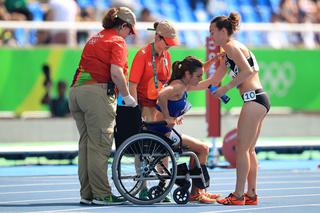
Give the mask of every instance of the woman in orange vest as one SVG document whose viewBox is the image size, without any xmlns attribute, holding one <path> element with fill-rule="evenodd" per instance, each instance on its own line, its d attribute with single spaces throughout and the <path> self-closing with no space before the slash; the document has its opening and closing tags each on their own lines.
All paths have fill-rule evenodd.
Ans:
<svg viewBox="0 0 320 213">
<path fill-rule="evenodd" d="M 137 52 L 133 61 L 130 72 L 129 81 L 129 87 L 130 93 L 140 105 L 143 119 L 147 121 L 151 121 L 154 120 L 155 108 L 158 96 L 158 92 L 163 86 L 170 79 L 171 59 L 168 49 L 179 44 L 179 42 L 174 27 L 167 21 L 154 22 L 155 37 L 154 42 L 148 44 Z"/>
</svg>

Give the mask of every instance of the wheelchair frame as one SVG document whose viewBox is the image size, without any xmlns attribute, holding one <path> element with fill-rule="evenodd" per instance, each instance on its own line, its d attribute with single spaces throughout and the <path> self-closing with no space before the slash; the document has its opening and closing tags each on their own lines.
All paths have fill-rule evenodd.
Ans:
<svg viewBox="0 0 320 213">
<path fill-rule="evenodd" d="M 198 188 L 207 188 L 210 182 L 208 173 L 206 167 L 200 164 L 198 157 L 193 151 L 183 151 L 182 140 L 180 135 L 173 129 L 174 132 L 179 136 L 180 140 L 178 144 L 165 136 L 158 133 L 144 130 L 128 138 L 118 147 L 114 156 L 112 168 L 112 178 L 117 189 L 122 196 L 134 204 L 144 205 L 148 205 L 162 201 L 171 191 L 175 184 L 179 186 L 173 191 L 173 199 L 178 204 L 184 204 L 188 203 L 190 193 L 189 189 L 191 185 L 190 179 Z M 183 156 L 193 157 L 195 161 L 195 167 L 190 171 L 185 163 L 177 166 L 177 160 Z M 138 196 L 139 192 L 146 187 L 146 182 L 156 185 L 149 188 L 147 199 Z M 134 162 L 134 168 L 127 164 L 128 159 Z M 145 124 L 152 125 L 160 122 L 143 122 L 143 127 Z M 127 170 L 131 171 L 132 175 L 126 175 Z M 163 162 L 168 158 L 168 166 Z M 134 183 L 128 183 L 131 178 Z M 136 165 L 138 159 L 138 168 Z M 127 168 L 129 166 L 131 170 Z"/>
</svg>

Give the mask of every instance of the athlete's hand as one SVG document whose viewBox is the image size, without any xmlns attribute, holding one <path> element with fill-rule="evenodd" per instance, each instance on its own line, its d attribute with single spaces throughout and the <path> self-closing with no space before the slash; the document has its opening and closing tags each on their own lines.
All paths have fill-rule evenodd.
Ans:
<svg viewBox="0 0 320 213">
<path fill-rule="evenodd" d="M 226 94 L 228 90 L 229 90 L 227 86 L 223 86 L 221 87 L 220 87 L 213 91 L 212 93 L 215 97 L 219 98 L 225 94 Z"/>
<path fill-rule="evenodd" d="M 170 117 L 166 118 L 165 120 L 167 123 L 167 127 L 172 128 L 173 128 L 173 127 L 176 123 L 176 118 Z"/>
<path fill-rule="evenodd" d="M 180 116 L 176 118 L 176 124 L 179 125 L 183 124 L 183 116 Z"/>
<path fill-rule="evenodd" d="M 218 54 L 212 59 L 216 62 L 218 60 L 219 60 L 224 57 L 225 57 L 226 53 L 224 52 L 222 52 Z"/>
<path fill-rule="evenodd" d="M 132 107 L 136 107 L 137 105 L 137 103 L 135 99 L 130 95 L 129 95 L 125 97 L 123 97 L 124 105 L 125 106 Z"/>
<path fill-rule="evenodd" d="M 215 63 L 226 55 L 226 54 L 227 53 L 223 52 L 218 54 L 217 55 L 210 59 L 210 64 Z"/>
</svg>

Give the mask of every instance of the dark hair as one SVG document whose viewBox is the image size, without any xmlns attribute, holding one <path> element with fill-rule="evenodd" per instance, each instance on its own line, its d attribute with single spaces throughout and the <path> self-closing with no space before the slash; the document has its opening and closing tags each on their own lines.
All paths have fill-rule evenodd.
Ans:
<svg viewBox="0 0 320 213">
<path fill-rule="evenodd" d="M 160 22 L 154 22 L 154 29 L 156 30 L 159 23 Z"/>
<path fill-rule="evenodd" d="M 172 72 L 171 77 L 168 83 L 169 85 L 173 80 L 182 79 L 185 75 L 186 71 L 189 71 L 191 75 L 192 74 L 197 71 L 196 70 L 197 68 L 201 68 L 203 67 L 203 63 L 200 60 L 193 56 L 187 56 L 184 60 L 180 61 L 175 61 L 172 66 Z"/>
<path fill-rule="evenodd" d="M 220 30 L 224 28 L 227 30 L 229 36 L 233 34 L 234 32 L 238 31 L 239 24 L 240 20 L 240 16 L 239 14 L 235 12 L 231 12 L 229 16 L 230 17 L 224 16 L 218 16 L 214 18 L 211 22 L 212 23 L 210 24 L 215 23 L 218 29 Z"/>
<path fill-rule="evenodd" d="M 119 18 L 117 15 L 120 9 L 121 8 L 111 8 L 106 14 L 103 19 L 102 22 L 102 24 L 103 28 L 108 29 L 115 28 L 121 26 L 122 24 L 126 24 L 129 28 L 132 28 L 131 24 L 128 23 Z"/>
</svg>

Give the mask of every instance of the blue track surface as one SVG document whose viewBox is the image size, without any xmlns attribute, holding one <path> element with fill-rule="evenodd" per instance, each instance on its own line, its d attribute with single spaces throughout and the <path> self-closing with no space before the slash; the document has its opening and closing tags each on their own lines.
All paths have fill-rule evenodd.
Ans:
<svg viewBox="0 0 320 213">
<path fill-rule="evenodd" d="M 26 166 L 0 167 L 0 212 L 107 212 L 146 212 L 159 213 L 165 211 L 176 211 L 188 213 L 195 212 L 207 213 L 208 212 L 288 212 L 292 213 L 299 212 L 318 213 L 320 209 L 320 170 L 318 169 L 319 161 L 261 161 L 258 182 L 258 189 L 260 200 L 259 206 L 223 206 L 216 204 L 210 205 L 196 204 L 178 205 L 174 203 L 168 204 L 157 204 L 149 206 L 139 206 L 128 203 L 120 206 L 94 206 L 84 207 L 79 205 L 79 185 L 76 166 Z M 210 192 L 219 192 L 225 196 L 234 190 L 235 178 L 235 169 L 215 169 L 210 171 L 211 181 Z"/>
</svg>

